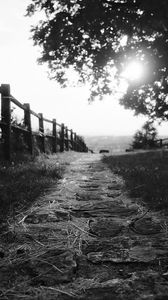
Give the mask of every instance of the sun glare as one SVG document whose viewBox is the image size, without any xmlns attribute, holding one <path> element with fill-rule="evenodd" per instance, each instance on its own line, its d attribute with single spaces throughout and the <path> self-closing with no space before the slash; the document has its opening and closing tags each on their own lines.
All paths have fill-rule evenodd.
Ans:
<svg viewBox="0 0 168 300">
<path fill-rule="evenodd" d="M 141 79 L 143 75 L 143 65 L 139 62 L 134 61 L 132 62 L 127 65 L 125 70 L 123 71 L 122 76 L 123 77 L 128 80 L 132 81 L 136 81 Z"/>
</svg>

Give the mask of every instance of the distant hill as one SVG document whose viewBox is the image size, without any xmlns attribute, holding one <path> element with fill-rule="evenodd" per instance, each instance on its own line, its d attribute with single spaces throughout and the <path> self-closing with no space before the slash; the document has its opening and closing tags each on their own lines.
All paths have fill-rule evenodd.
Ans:
<svg viewBox="0 0 168 300">
<path fill-rule="evenodd" d="M 110 151 L 110 153 L 119 152 L 125 152 L 125 149 L 130 147 L 131 142 L 133 137 L 131 136 L 85 136 L 85 141 L 88 147 L 94 151 L 94 152 L 98 153 L 100 149 L 106 149 Z"/>
</svg>

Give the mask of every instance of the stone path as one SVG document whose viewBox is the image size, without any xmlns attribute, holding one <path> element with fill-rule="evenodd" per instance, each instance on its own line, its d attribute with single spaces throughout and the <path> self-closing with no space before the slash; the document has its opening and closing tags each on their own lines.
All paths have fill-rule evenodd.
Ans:
<svg viewBox="0 0 168 300">
<path fill-rule="evenodd" d="M 1 263 L 0 275 L 1 279 L 0 287 L 2 291 L 2 299 L 23 299 L 39 299 L 89 299 L 99 300 L 104 299 L 121 300 L 135 300 L 147 299 L 154 300 L 168 299 L 168 239 L 167 224 L 163 217 L 148 211 L 127 196 L 123 180 L 111 172 L 101 161 L 101 156 L 93 154 L 79 154 L 77 159 L 68 166 L 64 179 L 60 180 L 57 186 L 48 190 L 27 213 L 24 217 L 18 219 L 15 225 L 15 234 L 11 240 L 7 256 L 5 260 L 6 264 Z M 4 236 L 3 245 L 8 236 Z M 9 284 L 5 287 L 7 279 Z M 11 275 L 9 283 L 9 271 Z M 23 285 L 25 293 L 23 297 Z"/>
</svg>

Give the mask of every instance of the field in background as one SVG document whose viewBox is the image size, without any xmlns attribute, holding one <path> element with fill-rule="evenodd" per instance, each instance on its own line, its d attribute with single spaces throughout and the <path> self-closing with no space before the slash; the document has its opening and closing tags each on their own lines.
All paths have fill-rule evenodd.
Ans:
<svg viewBox="0 0 168 300">
<path fill-rule="evenodd" d="M 133 140 L 133 136 L 85 136 L 84 139 L 88 148 L 93 150 L 96 153 L 98 153 L 100 149 L 105 149 L 109 150 L 109 153 L 112 154 L 124 154 L 126 149 L 132 148 L 131 147 Z M 168 136 L 160 136 L 156 139 L 164 139 L 168 137 Z"/>
<path fill-rule="evenodd" d="M 110 153 L 114 153 L 114 152 L 118 153 L 122 153 L 125 152 L 125 149 L 129 148 L 131 143 L 132 143 L 132 136 L 85 136 L 85 139 L 86 145 L 96 153 L 98 153 L 100 149 L 106 149 L 110 151 Z"/>
</svg>

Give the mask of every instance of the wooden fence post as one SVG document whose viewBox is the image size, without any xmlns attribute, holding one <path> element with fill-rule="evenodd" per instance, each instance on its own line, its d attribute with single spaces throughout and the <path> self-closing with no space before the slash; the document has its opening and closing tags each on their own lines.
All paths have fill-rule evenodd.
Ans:
<svg viewBox="0 0 168 300">
<path fill-rule="evenodd" d="M 87 148 L 85 142 L 84 141 L 82 142 L 83 152 L 87 152 Z"/>
<path fill-rule="evenodd" d="M 28 143 L 29 150 L 32 156 L 33 152 L 33 139 L 32 135 L 31 120 L 30 105 L 29 103 L 25 103 L 24 106 L 25 107 L 24 112 L 24 123 L 27 128 L 28 132 L 27 145 Z"/>
<path fill-rule="evenodd" d="M 159 143 L 161 148 L 162 148 L 163 144 L 163 143 L 161 138 L 159 142 L 161 143 Z"/>
<path fill-rule="evenodd" d="M 81 141 L 81 151 L 84 152 L 85 152 L 84 145 L 83 141 Z"/>
<path fill-rule="evenodd" d="M 56 153 L 57 151 L 57 136 L 56 123 L 56 119 L 53 119 L 53 134 L 52 132 L 53 136 L 53 153 Z"/>
<path fill-rule="evenodd" d="M 80 137 L 78 137 L 79 147 L 79 152 L 82 152 L 82 142 Z"/>
<path fill-rule="evenodd" d="M 66 140 L 67 138 L 66 144 L 66 148 L 68 152 L 69 150 L 69 140 L 68 127 L 66 127 Z"/>
<path fill-rule="evenodd" d="M 76 137 L 76 151 L 79 152 L 79 142 L 77 134 Z"/>
<path fill-rule="evenodd" d="M 80 141 L 78 135 L 76 141 L 77 139 L 77 151 L 80 152 Z"/>
<path fill-rule="evenodd" d="M 74 135 L 74 151 L 77 151 L 77 136 L 75 132 Z"/>
<path fill-rule="evenodd" d="M 71 149 L 74 150 L 74 145 L 73 134 L 73 130 L 71 130 L 70 141 L 71 139 Z"/>
<path fill-rule="evenodd" d="M 63 122 L 61 125 L 60 140 L 60 152 L 64 152 L 64 144 L 65 138 L 64 131 L 65 127 Z"/>
<path fill-rule="evenodd" d="M 2 138 L 4 141 L 4 147 L 3 149 L 4 153 L 4 157 L 6 160 L 10 160 L 11 158 L 11 110 L 10 91 L 10 85 L 6 84 L 2 84 L 1 87 L 1 112 L 2 122 L 6 123 L 5 124 L 2 128 Z"/>
<path fill-rule="evenodd" d="M 80 144 L 80 152 L 83 152 L 83 143 L 81 138 L 79 138 Z"/>
<path fill-rule="evenodd" d="M 80 140 L 78 136 L 77 137 L 77 151 L 80 152 Z"/>
<path fill-rule="evenodd" d="M 39 115 L 39 131 L 41 135 L 42 145 L 42 150 L 44 154 L 45 152 L 45 140 L 44 131 L 44 127 L 43 114 L 41 113 L 37 114 Z"/>
</svg>

